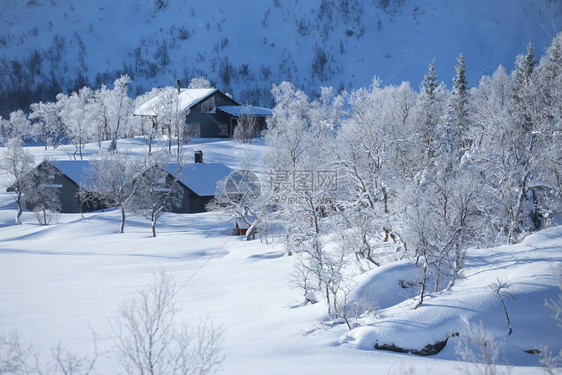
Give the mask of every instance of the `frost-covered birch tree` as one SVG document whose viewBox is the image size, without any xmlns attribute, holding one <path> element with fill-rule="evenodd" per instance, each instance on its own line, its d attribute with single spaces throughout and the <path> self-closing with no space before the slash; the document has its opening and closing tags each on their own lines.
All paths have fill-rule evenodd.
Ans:
<svg viewBox="0 0 562 375">
<path fill-rule="evenodd" d="M 141 188 L 142 179 L 141 175 L 145 169 L 146 164 L 144 159 L 125 152 L 118 153 L 114 152 L 100 152 L 98 159 L 91 161 L 92 165 L 91 174 L 87 177 L 88 181 L 87 186 L 89 191 L 94 192 L 96 198 L 101 200 L 107 207 L 119 207 L 121 214 L 120 229 L 120 233 L 124 233 L 126 213 L 133 206 L 135 198 Z"/>
<path fill-rule="evenodd" d="M 9 179 L 3 182 L 11 193 L 17 205 L 17 210 L 15 220 L 15 224 L 21 224 L 20 218 L 23 212 L 23 197 L 25 192 L 30 186 L 32 173 L 34 168 L 34 160 L 33 155 L 22 147 L 22 141 L 18 138 L 13 138 L 8 141 L 6 146 L 3 151 L 2 157 L 0 160 L 0 168 Z"/>
<path fill-rule="evenodd" d="M 75 159 L 77 153 L 82 160 L 83 156 L 83 150 L 85 146 L 90 140 L 93 134 L 93 129 L 91 125 L 92 121 L 92 113 L 90 103 L 92 98 L 93 92 L 89 87 L 83 87 L 78 93 L 74 92 L 69 95 L 61 94 L 57 95 L 57 103 L 59 106 L 61 119 L 64 125 L 66 135 L 74 147 L 74 151 L 71 156 Z"/>
<path fill-rule="evenodd" d="M 168 155 L 158 154 L 148 159 L 148 166 L 143 172 L 138 180 L 139 188 L 134 196 L 134 210 L 141 213 L 145 217 L 151 221 L 151 226 L 152 236 L 156 238 L 156 228 L 158 220 L 164 213 L 169 211 L 181 204 L 182 192 L 179 187 L 179 183 L 176 178 L 180 172 L 181 168 L 177 170 L 175 175 L 171 175 L 164 169 L 168 161 Z"/>
<path fill-rule="evenodd" d="M 152 154 L 153 141 L 159 137 L 161 130 L 159 117 L 162 117 L 160 106 L 155 106 L 150 110 L 154 112 L 154 116 L 134 116 L 133 120 L 133 126 L 136 130 L 135 131 L 143 136 L 148 147 L 148 154 Z M 137 96 L 134 102 L 135 108 L 138 108 L 160 94 L 161 94 L 161 89 L 155 88 L 144 94 Z"/>
<path fill-rule="evenodd" d="M 114 81 L 113 89 L 110 91 L 109 100 L 107 104 L 108 110 L 108 126 L 107 130 L 108 136 L 112 143 L 110 149 L 115 150 L 117 147 L 117 139 L 126 134 L 128 130 L 129 123 L 133 113 L 133 101 L 129 96 L 128 92 L 130 83 L 132 82 L 128 75 L 124 75 Z"/>
<path fill-rule="evenodd" d="M 52 144 L 53 148 L 57 148 L 63 140 L 65 136 L 63 124 L 60 117 L 60 109 L 55 102 L 40 102 L 31 104 L 30 109 L 29 119 L 33 121 L 32 128 L 33 136 L 43 141 L 46 151 L 48 144 Z"/>
<path fill-rule="evenodd" d="M 337 143 L 338 171 L 341 175 L 341 188 L 344 193 L 341 199 L 344 209 L 342 213 L 361 240 L 362 244 L 357 253 L 377 266 L 381 260 L 376 260 L 372 250 L 372 243 L 378 240 L 387 241 L 391 239 L 400 246 L 400 237 L 396 229 L 396 215 L 399 211 L 395 192 L 401 181 L 414 173 L 409 152 L 415 150 L 411 141 L 415 96 L 409 85 L 405 84 L 398 87 L 381 88 L 378 80 L 374 80 L 369 89 L 360 89 L 351 93 L 348 99 L 351 106 L 351 112 L 338 131 Z"/>
<path fill-rule="evenodd" d="M 32 137 L 32 130 L 31 123 L 25 113 L 21 109 L 11 112 L 8 119 L 2 119 L 0 116 L 0 139 L 6 144 L 10 139 L 17 138 L 24 139 Z"/>
</svg>

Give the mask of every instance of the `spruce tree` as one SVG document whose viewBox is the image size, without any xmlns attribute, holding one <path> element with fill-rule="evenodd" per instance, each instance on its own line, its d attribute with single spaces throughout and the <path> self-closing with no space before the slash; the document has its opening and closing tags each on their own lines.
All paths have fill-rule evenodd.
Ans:
<svg viewBox="0 0 562 375">
<path fill-rule="evenodd" d="M 469 98 L 468 85 L 468 81 L 466 77 L 466 71 L 467 71 L 465 59 L 463 53 L 460 53 L 457 66 L 455 67 L 456 71 L 456 76 L 453 80 L 453 87 L 450 105 L 453 107 L 456 124 L 459 134 L 458 144 L 465 150 L 469 148 L 472 142 L 465 138 L 468 133 L 469 123 L 468 96 Z"/>
<path fill-rule="evenodd" d="M 422 146 L 424 150 L 424 154 L 427 159 L 431 159 L 435 154 L 434 145 L 436 128 L 440 115 L 438 109 L 439 105 L 437 95 L 437 91 L 439 87 L 438 78 L 435 68 L 435 59 L 433 59 L 428 68 L 428 72 L 424 77 L 420 86 L 420 97 L 419 101 L 420 115 L 420 120 L 421 130 L 420 128 Z"/>
<path fill-rule="evenodd" d="M 534 96 L 533 80 L 533 75 L 537 62 L 531 42 L 527 45 L 527 51 L 525 55 L 521 54 L 517 56 L 515 69 L 513 73 L 514 89 L 513 95 L 514 101 L 513 117 L 514 122 L 523 133 L 527 133 L 533 128 L 531 110 L 530 106 Z"/>
<path fill-rule="evenodd" d="M 553 78 L 562 75 L 562 31 L 554 38 L 551 45 L 548 49 L 546 58 L 548 59 L 546 65 L 547 69 Z"/>
<path fill-rule="evenodd" d="M 528 43 L 526 55 L 518 55 L 516 61 L 516 65 L 514 75 L 514 81 L 518 87 L 527 86 L 531 83 L 530 82 L 531 76 L 537 63 L 535 56 L 534 49 L 531 42 Z"/>
<path fill-rule="evenodd" d="M 439 85 L 438 82 L 438 75 L 435 70 L 435 57 L 430 64 L 428 68 L 428 72 L 425 76 L 421 84 L 421 88 L 424 94 L 429 98 L 435 101 L 435 92 Z"/>
</svg>

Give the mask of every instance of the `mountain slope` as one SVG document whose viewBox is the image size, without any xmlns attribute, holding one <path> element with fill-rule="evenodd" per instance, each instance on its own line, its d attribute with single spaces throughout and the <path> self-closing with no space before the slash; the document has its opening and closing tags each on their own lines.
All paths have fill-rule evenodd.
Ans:
<svg viewBox="0 0 562 375">
<path fill-rule="evenodd" d="M 248 101 L 258 105 L 270 105 L 270 84 L 289 79 L 313 96 L 321 85 L 344 88 L 368 85 L 375 74 L 387 85 L 408 81 L 416 88 L 433 56 L 443 81 L 449 85 L 458 54 L 462 51 L 466 55 L 469 83 L 475 86 L 482 75 L 490 75 L 500 63 L 510 71 L 517 55 L 532 41 L 539 57 L 562 26 L 562 2 L 550 0 L 476 0 L 468 2 L 437 0 L 428 3 L 417 0 L 370 0 L 267 1 L 255 2 L 249 0 L 187 3 L 167 0 L 74 2 L 69 0 L 4 0 L 0 12 L 0 56 L 4 76 L 0 95 L 4 102 L 1 114 L 40 99 L 51 100 L 58 91 L 73 90 L 87 84 L 92 85 L 109 84 L 118 74 L 126 73 L 133 77 L 136 95 L 154 86 L 173 85 L 178 77 L 184 83 L 203 74 L 220 88 L 233 94 L 242 102 Z"/>
</svg>

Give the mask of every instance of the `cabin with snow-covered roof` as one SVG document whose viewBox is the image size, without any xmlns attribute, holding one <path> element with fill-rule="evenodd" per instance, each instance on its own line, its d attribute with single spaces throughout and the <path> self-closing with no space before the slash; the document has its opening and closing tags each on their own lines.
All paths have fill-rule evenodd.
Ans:
<svg viewBox="0 0 562 375">
<path fill-rule="evenodd" d="M 177 163 L 169 163 L 164 168 L 168 174 L 167 180 L 171 182 L 174 177 L 179 183 L 182 194 L 181 205 L 172 209 L 172 212 L 179 213 L 194 213 L 205 212 L 207 203 L 215 196 L 217 183 L 218 182 L 227 178 L 233 172 L 230 168 L 221 163 L 203 163 L 201 159 L 201 162 L 181 166 Z"/>
<path fill-rule="evenodd" d="M 48 187 L 56 190 L 59 200 L 61 213 L 75 213 L 96 211 L 105 208 L 101 201 L 95 198 L 94 194 L 85 189 L 87 177 L 91 172 L 92 164 L 87 160 L 61 160 L 57 161 L 44 161 L 36 168 L 48 171 L 47 177 L 47 181 L 40 181 Z M 33 210 L 34 208 L 31 203 L 26 201 L 26 209 Z M 83 197 L 79 196 L 80 188 L 84 192 Z"/>
<path fill-rule="evenodd" d="M 215 196 L 217 183 L 227 178 L 233 171 L 223 163 L 203 163 L 203 155 L 201 151 L 196 151 L 194 163 L 181 166 L 177 163 L 169 163 L 163 168 L 167 174 L 163 181 L 168 188 L 176 179 L 179 184 L 181 195 L 181 204 L 171 209 L 173 213 L 196 213 L 206 211 L 206 204 Z M 107 207 L 96 196 L 94 192 L 87 191 L 88 178 L 92 173 L 93 164 L 87 160 L 66 160 L 64 161 L 43 161 L 37 168 L 44 171 L 46 181 L 37 181 L 37 184 L 43 184 L 57 192 L 61 213 L 75 213 L 96 211 Z M 33 210 L 34 208 L 31 202 L 26 202 L 26 209 Z M 82 197 L 78 194 L 82 191 Z"/>
<path fill-rule="evenodd" d="M 185 115 L 186 125 L 186 135 L 190 137 L 213 138 L 232 138 L 234 130 L 242 116 L 253 116 L 256 120 L 259 133 L 265 126 L 265 119 L 274 115 L 271 109 L 238 104 L 234 99 L 215 88 L 193 89 L 180 88 L 178 83 L 177 94 L 178 103 L 177 110 Z M 163 117 L 169 96 L 163 93 L 141 105 L 134 113 L 137 116 L 143 116 L 151 119 L 154 126 L 158 126 Z"/>
</svg>

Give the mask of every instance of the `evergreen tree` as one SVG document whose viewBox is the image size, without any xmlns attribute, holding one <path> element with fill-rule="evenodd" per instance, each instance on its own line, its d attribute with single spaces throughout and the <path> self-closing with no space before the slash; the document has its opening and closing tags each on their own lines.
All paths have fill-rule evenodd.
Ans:
<svg viewBox="0 0 562 375">
<path fill-rule="evenodd" d="M 449 103 L 452 107 L 456 123 L 456 127 L 459 133 L 459 138 L 461 148 L 465 150 L 469 148 L 473 141 L 468 140 L 467 136 L 469 129 L 469 117 L 468 100 L 469 96 L 468 85 L 468 81 L 466 77 L 466 72 L 467 70 L 464 56 L 462 52 L 457 59 L 458 63 L 456 67 L 456 76 L 453 80 L 453 86 L 451 102 Z"/>
<path fill-rule="evenodd" d="M 435 57 L 430 64 L 428 72 L 425 76 L 421 84 L 421 89 L 425 95 L 433 100 L 435 100 L 436 91 L 439 85 L 438 80 L 438 75 L 435 70 Z"/>
<path fill-rule="evenodd" d="M 515 69 L 512 75 L 514 83 L 514 100 L 513 117 L 514 123 L 523 133 L 528 133 L 533 128 L 531 111 L 533 111 L 532 104 L 536 98 L 533 81 L 533 75 L 537 62 L 531 42 L 527 45 L 527 51 L 525 55 L 521 54 L 517 56 Z"/>
<path fill-rule="evenodd" d="M 456 168 L 460 159 L 460 149 L 459 144 L 460 136 L 460 132 L 457 126 L 458 120 L 454 105 L 451 100 L 447 108 L 447 111 L 441 124 L 437 125 L 441 136 L 434 142 L 435 156 L 434 161 L 438 170 L 448 174 L 452 173 Z"/>
<path fill-rule="evenodd" d="M 434 152 L 433 143 L 435 139 L 436 126 L 441 114 L 440 94 L 442 90 L 441 86 L 438 82 L 438 75 L 435 69 L 435 59 L 433 59 L 429 66 L 428 72 L 422 81 L 420 87 L 420 95 L 418 105 L 418 121 L 421 128 L 419 131 L 420 135 L 421 146 L 426 160 L 434 156 Z"/>
<path fill-rule="evenodd" d="M 562 31 L 554 38 L 552 44 L 548 49 L 546 58 L 546 62 L 543 64 L 552 77 L 557 77 L 562 75 Z"/>
<path fill-rule="evenodd" d="M 530 84 L 530 79 L 535 67 L 537 63 L 535 56 L 534 49 L 531 42 L 528 43 L 526 55 L 518 55 L 516 60 L 516 64 L 514 74 L 514 80 L 517 86 L 526 86 Z"/>
</svg>

